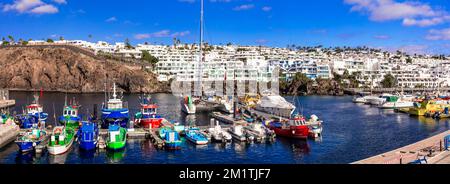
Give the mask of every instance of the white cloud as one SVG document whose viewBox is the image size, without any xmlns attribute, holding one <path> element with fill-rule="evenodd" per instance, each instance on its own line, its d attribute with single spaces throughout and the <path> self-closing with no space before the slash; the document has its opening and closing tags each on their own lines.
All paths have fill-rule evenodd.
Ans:
<svg viewBox="0 0 450 184">
<path fill-rule="evenodd" d="M 58 4 L 67 4 L 67 1 L 65 0 L 54 0 L 52 1 Z"/>
<path fill-rule="evenodd" d="M 137 34 L 133 36 L 135 37 L 134 38 L 139 40 L 144 39 L 150 38 L 150 34 Z"/>
<path fill-rule="evenodd" d="M 233 8 L 234 11 L 239 11 L 253 9 L 255 6 L 252 4 L 243 4 L 245 5 L 241 5 Z"/>
<path fill-rule="evenodd" d="M 442 23 L 449 20 L 444 18 L 449 13 L 435 9 L 434 9 L 427 4 L 419 2 L 407 1 L 401 2 L 397 2 L 393 0 L 344 0 L 344 3 L 352 5 L 351 11 L 362 12 L 368 14 L 370 20 L 379 22 L 395 20 L 403 20 L 403 25 L 408 26 L 430 26 Z"/>
<path fill-rule="evenodd" d="M 428 40 L 450 40 L 450 28 L 446 28 L 448 29 L 443 29 L 439 30 L 433 29 L 429 31 L 425 38 Z"/>
<path fill-rule="evenodd" d="M 186 36 L 190 34 L 190 31 L 186 31 L 176 32 L 173 33 L 169 30 L 162 30 L 157 32 L 151 33 L 143 33 L 134 35 L 134 38 L 139 40 L 144 39 L 153 38 L 157 38 L 174 37 L 181 37 Z"/>
<path fill-rule="evenodd" d="M 44 5 L 36 7 L 30 10 L 31 13 L 40 14 L 53 14 L 58 12 L 59 10 L 55 6 L 51 5 L 47 5 L 49 4 L 45 5 Z"/>
<path fill-rule="evenodd" d="M 105 22 L 113 22 L 117 21 L 117 19 L 114 15 L 113 17 L 111 17 L 105 20 Z"/>
<path fill-rule="evenodd" d="M 260 45 L 263 45 L 268 43 L 268 40 L 264 39 L 259 39 L 254 42 Z"/>
<path fill-rule="evenodd" d="M 43 1 L 39 0 L 14 0 L 12 4 L 7 4 L 3 5 L 3 11 L 6 12 L 31 13 L 29 14 L 53 14 L 59 12 L 58 8 L 55 6 L 51 4 L 44 3 Z M 61 1 L 59 0 L 59 2 L 63 2 Z M 59 4 L 61 3 L 56 2 Z"/>
<path fill-rule="evenodd" d="M 188 3 L 193 3 L 196 1 L 194 0 L 178 0 L 179 2 Z"/>
<path fill-rule="evenodd" d="M 264 6 L 262 9 L 263 11 L 268 12 L 272 10 L 272 7 L 268 6 Z"/>
<path fill-rule="evenodd" d="M 190 31 L 184 31 L 180 32 L 176 32 L 170 35 L 173 37 L 181 37 L 186 36 L 190 34 Z"/>
<path fill-rule="evenodd" d="M 390 38 L 390 36 L 386 35 L 375 35 L 374 38 L 376 39 L 385 40 Z"/>
</svg>

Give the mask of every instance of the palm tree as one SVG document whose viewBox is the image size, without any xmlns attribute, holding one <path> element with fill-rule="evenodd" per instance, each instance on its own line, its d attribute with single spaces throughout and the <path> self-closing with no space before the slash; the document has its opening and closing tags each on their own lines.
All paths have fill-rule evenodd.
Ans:
<svg viewBox="0 0 450 184">
<path fill-rule="evenodd" d="M 13 36 L 9 35 L 8 37 L 11 43 L 14 43 L 14 39 Z"/>
</svg>

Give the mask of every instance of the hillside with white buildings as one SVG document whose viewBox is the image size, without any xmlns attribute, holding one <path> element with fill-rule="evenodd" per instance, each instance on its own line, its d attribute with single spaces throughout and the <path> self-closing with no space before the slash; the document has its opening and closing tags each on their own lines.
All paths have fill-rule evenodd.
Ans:
<svg viewBox="0 0 450 184">
<path fill-rule="evenodd" d="M 297 73 L 304 73 L 308 78 L 313 79 L 321 78 L 326 79 L 332 79 L 334 74 L 342 75 L 346 71 L 351 75 L 356 75 L 361 87 L 373 86 L 378 87 L 386 74 L 392 74 L 397 80 L 398 85 L 404 87 L 445 87 L 450 86 L 450 60 L 446 58 L 439 58 L 421 55 L 408 56 L 403 53 L 391 53 L 384 51 L 366 48 L 354 49 L 327 48 L 315 47 L 304 49 L 278 48 L 259 46 L 215 45 L 206 45 L 204 49 L 204 60 L 201 70 L 198 65 L 199 58 L 197 45 L 193 44 L 159 45 L 138 44 L 134 47 L 127 47 L 126 43 L 119 43 L 111 44 L 101 41 L 96 43 L 80 40 L 58 40 L 51 44 L 68 44 L 90 49 L 96 54 L 100 53 L 139 59 L 145 50 L 160 61 L 156 64 L 154 72 L 158 74 L 158 80 L 165 81 L 175 78 L 179 80 L 193 81 L 197 80 L 198 72 L 202 71 L 204 80 L 246 80 L 269 81 L 274 68 L 279 67 L 286 76 L 288 80 Z M 28 41 L 28 45 L 48 44 L 45 40 Z"/>
</svg>

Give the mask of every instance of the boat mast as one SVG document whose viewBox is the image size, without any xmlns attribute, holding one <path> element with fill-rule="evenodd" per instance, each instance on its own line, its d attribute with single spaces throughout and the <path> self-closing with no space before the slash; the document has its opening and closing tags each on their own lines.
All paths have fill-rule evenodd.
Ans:
<svg viewBox="0 0 450 184">
<path fill-rule="evenodd" d="M 198 74 L 198 83 L 200 91 L 198 94 L 200 94 L 201 97 L 202 95 L 202 71 L 203 53 L 202 49 L 203 45 L 203 29 L 204 5 L 204 0 L 201 0 L 201 4 L 200 19 L 200 35 L 199 52 L 199 61 L 198 65 L 199 69 Z"/>
</svg>

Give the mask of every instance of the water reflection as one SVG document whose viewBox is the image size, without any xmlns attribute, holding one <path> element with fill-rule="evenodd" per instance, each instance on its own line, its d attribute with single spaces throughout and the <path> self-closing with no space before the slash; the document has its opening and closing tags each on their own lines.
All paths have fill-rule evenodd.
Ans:
<svg viewBox="0 0 450 184">
<path fill-rule="evenodd" d="M 95 155 L 96 157 L 96 152 L 95 148 L 94 150 L 87 150 L 79 149 L 79 154 L 81 159 L 91 160 L 94 159 Z"/>
<path fill-rule="evenodd" d="M 125 156 L 126 147 L 125 149 L 112 151 L 113 150 L 107 150 L 106 152 L 109 164 L 110 163 L 120 163 L 123 159 Z"/>
<path fill-rule="evenodd" d="M 310 153 L 310 148 L 309 144 L 307 140 L 295 139 L 289 139 L 281 137 L 277 139 L 282 145 L 289 148 L 292 152 L 295 157 L 298 158 L 302 157 Z"/>
<path fill-rule="evenodd" d="M 34 163 L 34 152 L 29 152 L 25 153 L 17 152 L 16 158 L 15 160 L 17 164 L 30 164 Z"/>
<path fill-rule="evenodd" d="M 52 164 L 65 164 L 67 159 L 67 157 L 71 151 L 70 149 L 69 151 L 63 154 L 57 155 L 50 155 L 49 153 L 48 160 L 51 165 Z"/>
</svg>

